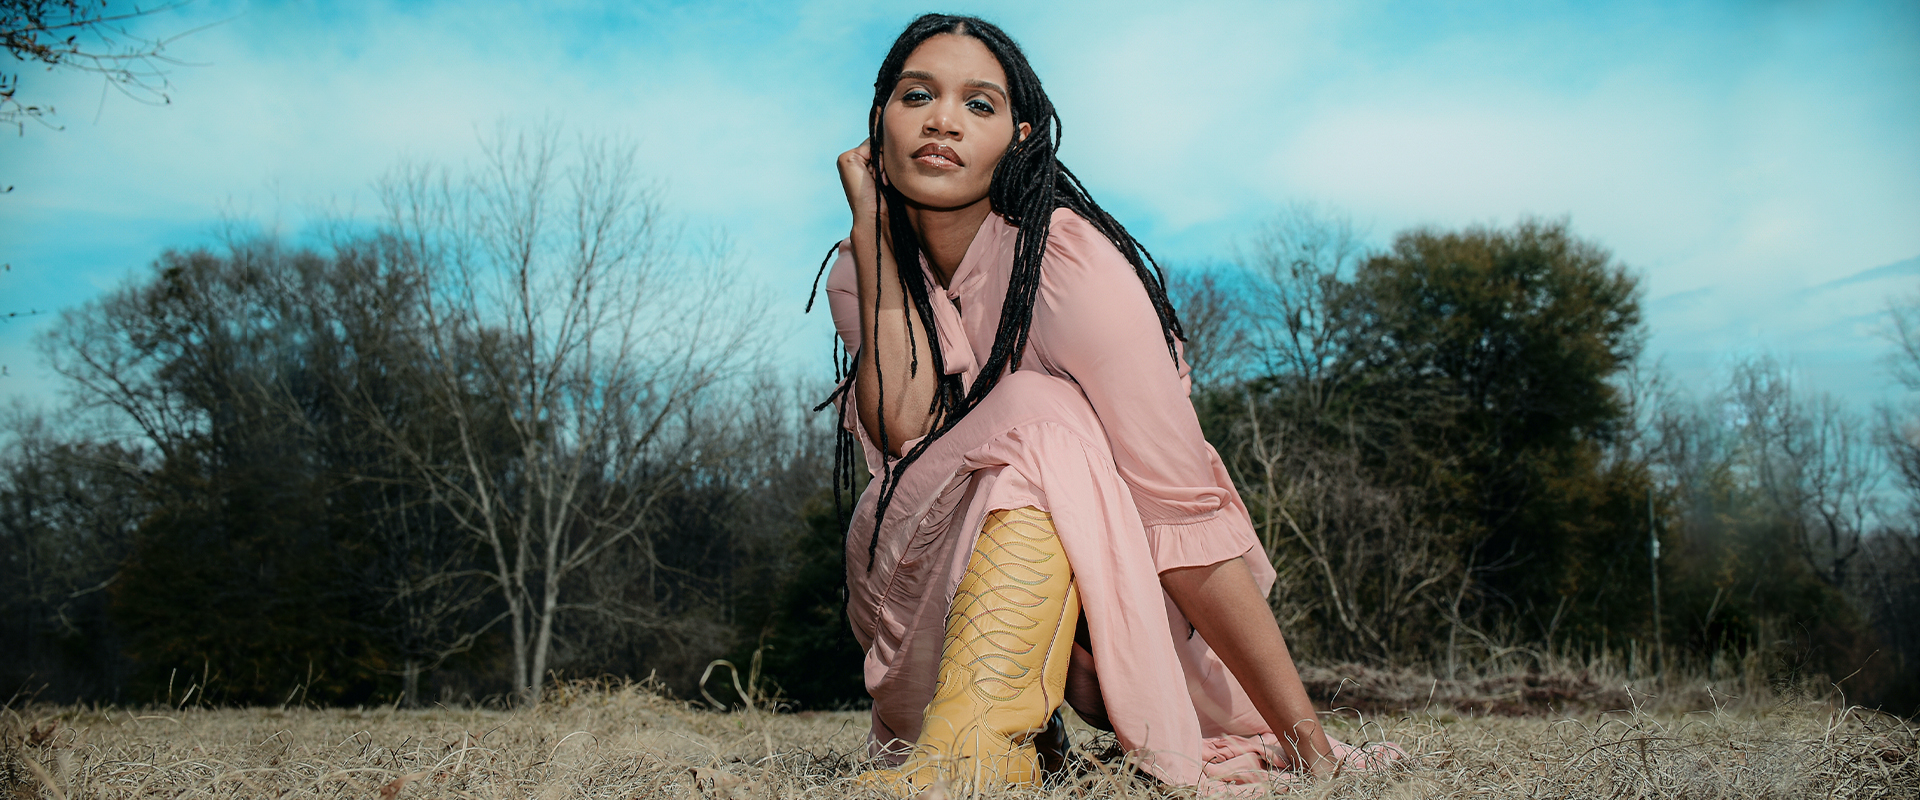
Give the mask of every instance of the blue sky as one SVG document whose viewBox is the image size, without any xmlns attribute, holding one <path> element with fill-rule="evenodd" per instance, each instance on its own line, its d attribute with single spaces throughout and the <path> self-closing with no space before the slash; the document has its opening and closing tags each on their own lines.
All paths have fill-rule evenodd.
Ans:
<svg viewBox="0 0 1920 800">
<path fill-rule="evenodd" d="M 1511 222 L 1522 215 L 1562 216 L 1642 275 L 1653 355 L 1683 383 L 1705 386 L 1732 357 L 1768 352 L 1791 364 L 1804 382 L 1861 404 L 1889 395 L 1877 332 L 1887 302 L 1920 292 L 1920 4 L 1820 2 L 1644 3 L 946 3 L 997 21 L 1026 46 L 1064 120 L 1063 158 L 1164 262 L 1198 267 L 1229 258 L 1263 220 L 1291 202 L 1317 203 L 1348 214 L 1381 243 L 1406 226 Z M 733 244 L 744 280 L 778 301 L 788 357 L 826 371 L 828 323 L 798 315 L 819 255 L 848 224 L 831 159 L 861 139 L 874 69 L 893 35 L 925 5 L 880 3 L 204 2 L 146 21 L 140 30 L 165 35 L 224 20 L 172 43 L 171 105 L 142 106 L 79 74 L 26 72 L 20 96 L 56 106 L 63 128 L 0 137 L 0 227 L 0 312 L 72 307 L 142 271 L 162 249 L 208 244 L 224 219 L 238 218 L 297 237 L 325 215 L 373 216 L 372 182 L 402 159 L 471 160 L 480 129 L 547 122 L 633 141 L 669 204 L 693 230 L 723 233 Z M 0 323 L 0 394 L 54 404 L 57 383 L 40 365 L 31 340 L 52 314 Z"/>
</svg>

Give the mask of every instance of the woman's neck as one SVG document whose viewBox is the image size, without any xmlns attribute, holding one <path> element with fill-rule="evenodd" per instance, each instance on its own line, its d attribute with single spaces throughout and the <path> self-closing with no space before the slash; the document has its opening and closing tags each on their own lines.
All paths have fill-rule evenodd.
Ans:
<svg viewBox="0 0 1920 800">
<path fill-rule="evenodd" d="M 907 205 L 908 219 L 940 284 L 946 286 L 957 269 L 987 216 L 993 211 L 988 198 L 983 198 L 969 205 L 951 209 L 932 209 Z"/>
</svg>

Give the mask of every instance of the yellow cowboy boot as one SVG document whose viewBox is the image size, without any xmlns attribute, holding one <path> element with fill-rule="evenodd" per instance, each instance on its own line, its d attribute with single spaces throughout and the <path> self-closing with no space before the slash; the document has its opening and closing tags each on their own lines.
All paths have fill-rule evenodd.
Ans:
<svg viewBox="0 0 1920 800">
<path fill-rule="evenodd" d="M 1029 507 L 988 515 L 967 570 L 960 581 L 949 615 L 936 694 L 925 713 L 923 728 L 907 761 L 898 767 L 860 775 L 861 782 L 908 794 L 943 780 L 956 790 L 976 790 L 1011 784 L 1039 785 L 1043 771 L 1034 743 L 1062 702 L 1080 604 L 1065 553 L 1048 514 Z"/>
</svg>

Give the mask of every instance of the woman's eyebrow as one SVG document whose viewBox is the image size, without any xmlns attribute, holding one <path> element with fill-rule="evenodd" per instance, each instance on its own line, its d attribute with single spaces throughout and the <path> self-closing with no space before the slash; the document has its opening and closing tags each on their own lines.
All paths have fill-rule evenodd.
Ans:
<svg viewBox="0 0 1920 800">
<path fill-rule="evenodd" d="M 964 82 L 966 86 L 973 88 L 981 88 L 996 91 L 1004 97 L 1009 95 L 1004 87 L 989 81 L 978 79 L 972 79 Z M 899 75 L 900 80 L 912 79 L 933 81 L 937 80 L 936 76 L 928 72 L 916 70 L 904 70 Z"/>
<path fill-rule="evenodd" d="M 967 80 L 965 85 L 972 88 L 980 88 L 992 90 L 998 93 L 1003 97 L 1009 96 L 1006 89 L 992 82 L 978 79 Z"/>
</svg>

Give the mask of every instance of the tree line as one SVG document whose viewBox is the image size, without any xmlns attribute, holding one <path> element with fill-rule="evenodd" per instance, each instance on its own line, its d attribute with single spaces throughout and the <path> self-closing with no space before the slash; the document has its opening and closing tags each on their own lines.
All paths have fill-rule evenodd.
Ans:
<svg viewBox="0 0 1920 800">
<path fill-rule="evenodd" d="M 16 407 L 6 420 L 0 475 L 0 619 L 6 688 L 61 701 L 283 704 L 532 702 L 552 675 L 655 677 L 689 698 L 710 661 L 728 657 L 747 683 L 809 708 L 859 702 L 861 661 L 842 614 L 841 524 L 831 491 L 831 421 L 808 412 L 825 381 L 772 367 L 768 307 L 737 281 L 727 253 L 686 239 L 619 147 L 542 133 L 496 135 L 470 170 L 404 164 L 381 181 L 379 224 L 336 232 L 314 247 L 234 234 L 218 247 L 166 252 L 147 273 L 62 317 L 40 344 L 74 401 L 60 414 Z M 1172 293 L 1186 321 L 1202 426 L 1228 463 L 1281 576 L 1272 607 L 1303 660 L 1425 667 L 1446 674 L 1632 651 L 1674 668 L 1713 670 L 1726 656 L 1762 658 L 1776 673 L 1845 676 L 1858 697 L 1911 711 L 1920 667 L 1920 547 L 1920 409 L 1891 406 L 1862 419 L 1765 359 L 1738 363 L 1724 387 L 1688 394 L 1646 362 L 1635 275 L 1561 221 L 1404 232 L 1379 250 L 1334 216 L 1293 208 L 1264 229 L 1231 265 L 1176 273 Z M 1920 390 L 1920 313 L 1895 309 L 1896 375 Z"/>
<path fill-rule="evenodd" d="M 1297 208 L 1277 217 L 1231 270 L 1189 278 L 1183 287 L 1200 351 L 1198 404 L 1210 438 L 1227 458 L 1282 578 L 1272 602 L 1285 630 L 1310 659 L 1424 665 L 1443 675 L 1493 664 L 1541 669 L 1611 653 L 1651 669 L 1682 669 L 1714 677 L 1731 662 L 1758 661 L 1780 683 L 1825 675 L 1856 700 L 1912 713 L 1920 704 L 1920 483 L 1915 482 L 1920 406 L 1887 406 L 1868 418 L 1794 379 L 1791 370 L 1764 355 L 1732 361 L 1723 387 L 1681 387 L 1645 358 L 1638 279 L 1598 244 L 1576 237 L 1563 220 L 1401 232 L 1385 250 L 1369 249 L 1339 217 Z M 1920 311 L 1893 308 L 1894 373 L 1910 391 L 1920 386 Z"/>
<path fill-rule="evenodd" d="M 16 411 L 4 482 L 8 639 L 19 644 L 8 678 L 67 696 L 140 703 L 195 687 L 212 701 L 360 703 L 394 695 L 414 703 L 445 695 L 535 698 L 551 671 L 686 672 L 689 663 L 730 638 L 737 598 L 753 593 L 788 558 L 780 546 L 818 482 L 823 434 L 799 413 L 801 389 L 766 371 L 764 313 L 752 296 L 731 289 L 727 254 L 682 242 L 624 151 L 591 142 L 564 148 L 551 133 L 497 137 L 470 172 L 403 165 L 379 185 L 385 218 L 374 233 L 339 234 L 322 250 L 236 235 L 223 248 L 164 253 L 148 275 L 64 315 L 41 344 L 81 410 L 71 425 Z"/>
</svg>

